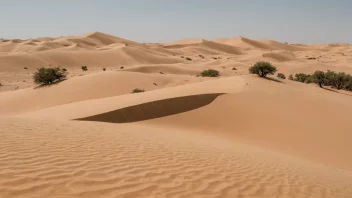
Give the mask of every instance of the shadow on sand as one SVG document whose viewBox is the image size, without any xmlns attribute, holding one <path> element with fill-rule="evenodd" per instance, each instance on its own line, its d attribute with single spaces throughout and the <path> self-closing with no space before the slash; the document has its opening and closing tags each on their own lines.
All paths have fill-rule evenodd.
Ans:
<svg viewBox="0 0 352 198">
<path fill-rule="evenodd" d="M 167 99 L 149 102 L 112 111 L 88 117 L 76 119 L 82 121 L 93 121 L 115 123 L 128 123 L 142 121 L 173 115 L 193 110 L 207 105 L 214 101 L 218 96 L 223 95 L 223 93 L 216 93 L 212 94 L 208 94 L 194 95 Z"/>
</svg>

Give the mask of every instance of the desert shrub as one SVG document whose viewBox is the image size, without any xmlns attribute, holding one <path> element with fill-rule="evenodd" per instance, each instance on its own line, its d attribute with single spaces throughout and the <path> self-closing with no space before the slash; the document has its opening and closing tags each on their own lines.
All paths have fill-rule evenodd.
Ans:
<svg viewBox="0 0 352 198">
<path fill-rule="evenodd" d="M 203 55 L 199 55 L 200 58 L 204 59 L 204 56 Z"/>
<path fill-rule="evenodd" d="M 186 60 L 191 61 L 192 61 L 192 59 L 188 57 L 186 57 Z"/>
<path fill-rule="evenodd" d="M 348 75 L 343 72 L 339 72 L 339 73 L 332 71 L 328 70 L 325 75 L 326 75 L 326 84 L 331 86 L 339 90 L 343 88 L 349 81 L 349 76 L 351 75 Z"/>
<path fill-rule="evenodd" d="M 352 76 L 351 75 L 347 75 L 347 79 L 343 88 L 343 89 L 348 91 L 352 91 Z"/>
<path fill-rule="evenodd" d="M 184 56 L 181 56 L 181 58 L 184 58 Z"/>
<path fill-rule="evenodd" d="M 103 71 L 106 71 L 106 68 L 103 68 Z"/>
<path fill-rule="evenodd" d="M 120 69 L 124 69 L 124 67 L 120 67 Z"/>
<path fill-rule="evenodd" d="M 291 73 L 288 78 L 290 80 L 294 80 L 293 75 Z"/>
<path fill-rule="evenodd" d="M 209 70 L 203 70 L 200 75 L 203 77 L 216 77 L 220 76 L 220 72 L 216 70 L 212 69 L 207 69 Z"/>
<path fill-rule="evenodd" d="M 62 70 L 60 67 L 50 68 L 45 68 L 44 67 L 37 69 L 37 70 L 33 75 L 33 79 L 36 84 L 48 85 L 53 83 L 56 82 L 61 81 L 65 79 L 67 75 L 67 72 Z"/>
<path fill-rule="evenodd" d="M 24 69 L 29 69 L 26 67 L 24 67 Z"/>
<path fill-rule="evenodd" d="M 315 60 L 317 58 L 313 57 L 310 57 L 306 59 L 310 60 Z"/>
<path fill-rule="evenodd" d="M 278 73 L 277 76 L 278 77 L 282 79 L 286 79 L 286 76 L 282 73 Z"/>
<path fill-rule="evenodd" d="M 62 68 L 62 71 L 66 72 L 68 70 L 66 68 Z"/>
<path fill-rule="evenodd" d="M 295 76 L 294 80 L 300 82 L 305 83 L 309 83 L 311 80 L 311 75 L 306 74 L 302 73 L 297 73 L 299 74 L 295 74 Z"/>
<path fill-rule="evenodd" d="M 88 70 L 87 66 L 83 66 L 80 68 L 84 71 L 87 71 Z"/>
<path fill-rule="evenodd" d="M 277 71 L 275 67 L 269 62 L 264 61 L 260 61 L 256 63 L 251 67 L 249 68 L 249 72 L 252 74 L 256 74 L 260 76 L 261 77 L 265 77 L 269 74 L 273 75 Z"/>
<path fill-rule="evenodd" d="M 326 83 L 326 79 L 325 74 L 323 71 L 315 71 L 312 75 L 312 80 L 313 82 L 318 84 L 320 88 L 321 87 L 322 87 L 324 83 L 325 81 Z"/>
<path fill-rule="evenodd" d="M 237 68 L 235 67 L 233 67 L 232 70 L 237 70 Z"/>
<path fill-rule="evenodd" d="M 215 60 L 217 60 L 217 58 L 215 57 L 212 58 Z"/>
<path fill-rule="evenodd" d="M 138 93 L 145 92 L 145 90 L 136 88 L 137 89 L 132 90 L 131 94 L 132 93 Z"/>
</svg>

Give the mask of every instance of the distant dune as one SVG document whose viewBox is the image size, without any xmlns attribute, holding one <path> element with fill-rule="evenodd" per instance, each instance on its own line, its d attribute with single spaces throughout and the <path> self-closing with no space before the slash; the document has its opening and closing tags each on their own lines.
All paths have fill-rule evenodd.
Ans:
<svg viewBox="0 0 352 198">
<path fill-rule="evenodd" d="M 271 198 L 352 198 L 352 164 L 351 151 L 352 127 L 350 120 L 352 113 L 352 92 L 337 90 L 328 87 L 320 88 L 316 85 L 281 79 L 275 76 L 265 79 L 249 74 L 248 68 L 258 61 L 268 61 L 287 77 L 291 74 L 330 70 L 352 74 L 352 46 L 347 44 L 320 44 L 312 45 L 283 43 L 272 40 L 255 40 L 243 37 L 218 39 L 214 40 L 194 39 L 165 43 L 140 43 L 98 32 L 83 35 L 52 38 L 46 37 L 23 40 L 0 39 L 0 198 L 44 197 L 71 198 L 115 197 L 122 198 L 152 197 L 164 198 L 168 197 Z M 48 86 L 39 86 L 33 83 L 32 74 L 40 67 L 58 67 L 68 70 L 67 80 Z M 200 77 L 201 72 L 206 69 L 217 69 L 220 77 Z M 141 89 L 145 92 L 131 93 L 135 89 Z M 87 71 L 82 71 L 81 66 L 87 66 Z"/>
</svg>

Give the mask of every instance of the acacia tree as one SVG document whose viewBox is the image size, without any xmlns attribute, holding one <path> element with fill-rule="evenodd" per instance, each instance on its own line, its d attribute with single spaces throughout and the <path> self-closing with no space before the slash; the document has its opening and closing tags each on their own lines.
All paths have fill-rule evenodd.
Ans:
<svg viewBox="0 0 352 198">
<path fill-rule="evenodd" d="M 51 84 L 55 82 L 61 81 L 65 79 L 68 73 L 59 67 L 51 68 L 47 68 L 43 67 L 38 69 L 37 70 L 33 75 L 33 79 L 36 84 L 48 85 Z"/>
<path fill-rule="evenodd" d="M 256 74 L 263 78 L 267 76 L 268 74 L 273 75 L 277 71 L 276 67 L 275 67 L 269 62 L 264 61 L 260 61 L 256 63 L 251 67 L 249 68 L 249 72 L 252 74 Z"/>
<path fill-rule="evenodd" d="M 348 81 L 348 74 L 347 76 L 344 72 L 340 72 L 338 73 L 328 70 L 328 72 L 326 72 L 326 76 L 328 84 L 339 90 L 343 88 Z"/>
<path fill-rule="evenodd" d="M 321 86 L 321 89 L 323 85 L 326 80 L 326 77 L 324 72 L 322 71 L 315 71 L 313 75 L 312 74 L 313 81 L 319 85 L 320 88 Z"/>
</svg>

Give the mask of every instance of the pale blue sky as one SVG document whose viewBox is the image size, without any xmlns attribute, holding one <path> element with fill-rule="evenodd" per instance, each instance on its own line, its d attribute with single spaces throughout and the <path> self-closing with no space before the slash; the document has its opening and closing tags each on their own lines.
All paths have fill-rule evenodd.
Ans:
<svg viewBox="0 0 352 198">
<path fill-rule="evenodd" d="M 334 43 L 339 42 L 352 43 L 352 0 L 346 0 L 216 0 L 77 0 L 0 0 L 0 38 L 28 38 L 32 37 L 78 35 L 89 32 L 98 31 L 141 42 L 164 42 L 190 38 L 199 38 L 212 39 L 224 37 L 233 37 L 242 36 L 254 39 L 270 39 L 292 43 Z"/>
</svg>

